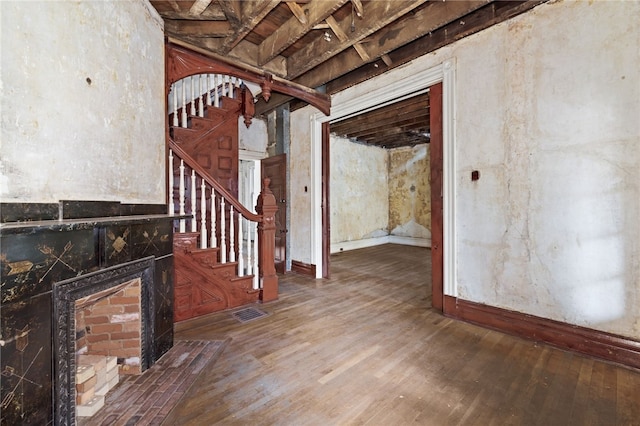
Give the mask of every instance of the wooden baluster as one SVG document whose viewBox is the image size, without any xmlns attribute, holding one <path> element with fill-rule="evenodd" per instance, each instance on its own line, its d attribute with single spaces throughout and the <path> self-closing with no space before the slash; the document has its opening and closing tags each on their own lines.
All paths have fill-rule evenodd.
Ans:
<svg viewBox="0 0 640 426">
<path fill-rule="evenodd" d="M 211 85 L 212 81 L 212 76 L 211 74 L 207 74 L 207 80 L 206 78 L 207 88 L 207 105 L 210 106 L 212 105 L 211 96 L 211 92 L 212 88 Z"/>
<path fill-rule="evenodd" d="M 219 82 L 219 76 L 220 75 L 216 74 L 214 76 L 214 105 L 217 109 L 219 106 L 219 86 L 218 88 Z"/>
<path fill-rule="evenodd" d="M 181 119 L 181 124 L 180 122 L 181 127 L 186 128 L 187 126 L 187 122 L 186 101 L 186 89 L 185 87 L 186 79 L 183 79 L 180 81 L 181 85 L 182 98 Z"/>
<path fill-rule="evenodd" d="M 220 246 L 221 263 L 226 263 L 227 255 L 226 234 L 225 236 L 226 227 L 225 218 L 226 220 L 225 213 L 225 201 L 224 197 L 220 197 L 220 233 L 221 237 Z"/>
<path fill-rule="evenodd" d="M 207 248 L 208 238 L 207 234 L 206 217 L 207 217 L 206 212 L 207 207 L 206 200 L 206 187 L 205 180 L 201 178 L 201 199 L 200 203 L 201 213 L 201 223 L 200 228 L 201 232 L 200 241 L 200 245 L 202 249 Z"/>
<path fill-rule="evenodd" d="M 191 93 L 190 100 L 191 98 L 190 105 L 190 112 L 191 116 L 195 116 L 196 114 L 195 101 L 195 92 L 194 94 L 195 89 L 194 80 L 195 76 L 191 76 L 190 79 L 190 89 Z"/>
<path fill-rule="evenodd" d="M 168 214 L 175 214 L 174 191 L 174 180 L 173 159 L 174 161 L 173 151 L 169 148 L 168 172 L 169 170 L 168 177 L 168 191 L 169 197 L 168 210 Z M 174 112 L 174 119 L 176 115 Z"/>
<path fill-rule="evenodd" d="M 184 216 L 185 212 L 185 169 L 184 162 L 181 158 L 179 168 L 180 172 L 179 191 L 179 214 Z M 182 233 L 186 232 L 186 226 L 185 219 L 180 219 L 179 232 Z"/>
<path fill-rule="evenodd" d="M 178 97 L 176 84 L 174 83 L 172 86 L 171 93 L 173 112 L 173 125 L 174 127 L 178 127 L 179 125 L 178 110 L 177 106 L 178 104 Z"/>
<path fill-rule="evenodd" d="M 244 254 L 243 256 L 244 248 L 243 227 L 243 222 L 244 218 L 240 212 L 238 215 L 238 234 L 239 238 L 238 245 L 238 271 L 237 273 L 239 277 L 244 276 Z"/>
<path fill-rule="evenodd" d="M 229 262 L 236 262 L 235 249 L 235 237 L 234 233 L 235 229 L 234 221 L 235 221 L 234 209 L 233 205 L 230 205 L 230 218 L 229 241 Z"/>
<path fill-rule="evenodd" d="M 198 96 L 198 116 L 203 118 L 204 114 L 204 105 L 203 98 L 204 94 L 203 83 L 203 75 L 199 73 L 198 78 L 199 87 Z"/>
<path fill-rule="evenodd" d="M 191 216 L 192 214 L 191 223 L 191 232 L 197 232 L 197 218 L 196 220 L 197 212 L 197 201 L 196 196 L 197 198 L 196 183 L 196 177 L 195 170 L 192 170 L 191 179 Z"/>
<path fill-rule="evenodd" d="M 263 180 L 263 187 L 257 201 L 256 210 L 263 218 L 258 227 L 258 235 L 260 279 L 261 290 L 260 295 L 260 300 L 264 302 L 275 300 L 278 298 L 278 279 L 275 269 L 275 234 L 276 230 L 275 219 L 275 215 L 278 209 L 275 197 L 269 187 L 270 181 L 269 177 Z"/>
<path fill-rule="evenodd" d="M 217 247 L 216 230 L 216 214 L 215 197 L 216 199 L 215 192 L 215 191 L 212 187 L 211 196 L 211 219 L 210 217 L 211 223 L 211 240 L 210 247 L 214 247 L 213 248 Z"/>
<path fill-rule="evenodd" d="M 252 252 L 252 246 L 251 233 L 253 222 L 247 220 L 248 224 L 247 225 L 247 263 L 246 267 L 247 271 L 247 275 L 251 275 L 253 273 Z M 254 283 L 257 282 L 254 277 Z M 254 289 L 258 288 L 254 285 Z"/>
</svg>

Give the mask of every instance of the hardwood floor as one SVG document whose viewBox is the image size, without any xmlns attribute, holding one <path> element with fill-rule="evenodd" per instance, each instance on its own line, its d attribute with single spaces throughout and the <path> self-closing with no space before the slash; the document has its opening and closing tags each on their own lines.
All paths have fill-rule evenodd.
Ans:
<svg viewBox="0 0 640 426">
<path fill-rule="evenodd" d="M 296 274 L 280 275 L 280 297 L 278 301 L 256 307 L 267 312 L 269 316 L 241 324 L 226 311 L 181 323 L 176 326 L 176 339 L 232 339 L 214 366 L 202 374 L 178 406 L 165 421 L 164 425 L 209 425 L 213 424 L 268 425 L 494 425 L 640 425 L 640 372 L 599 361 L 447 318 L 430 309 L 430 253 L 428 249 L 393 245 L 386 245 L 341 253 L 331 257 L 331 280 L 316 280 Z"/>
</svg>

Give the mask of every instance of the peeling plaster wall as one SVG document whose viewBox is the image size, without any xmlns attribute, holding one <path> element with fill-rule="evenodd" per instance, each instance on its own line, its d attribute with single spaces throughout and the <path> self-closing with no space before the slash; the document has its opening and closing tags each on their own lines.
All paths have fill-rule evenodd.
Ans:
<svg viewBox="0 0 640 426">
<path fill-rule="evenodd" d="M 458 166 L 458 295 L 463 298 L 640 339 L 640 250 L 640 119 L 640 2 L 562 2 L 544 5 L 527 14 L 476 36 L 457 48 Z M 469 177 L 472 169 L 480 169 L 481 179 L 473 183 Z"/>
<path fill-rule="evenodd" d="M 553 1 L 418 59 L 402 67 L 331 96 L 334 106 L 377 88 L 387 86 L 419 70 L 435 67 L 450 59 L 455 60 L 455 159 L 456 165 L 455 236 L 458 297 L 473 301 L 640 339 L 640 120 L 640 2 Z M 470 181 L 471 170 L 480 170 L 480 180 Z"/>
<path fill-rule="evenodd" d="M 335 243 L 379 237 L 388 235 L 389 211 L 388 152 L 384 149 L 351 142 L 347 139 L 331 135 L 330 140 L 330 201 L 331 243 Z"/>
<path fill-rule="evenodd" d="M 1 1 L 0 6 L 2 57 L 0 74 L 2 85 L 2 134 L 0 152 L 0 199 L 4 202 L 56 202 L 61 199 L 84 200 L 110 200 L 131 203 L 165 203 L 164 64 L 164 39 L 161 19 L 147 2 L 96 1 L 48 2 Z"/>
<path fill-rule="evenodd" d="M 308 264 L 312 264 L 312 230 L 311 167 L 311 150 L 310 117 L 316 110 L 311 107 L 306 107 L 291 113 L 290 117 L 289 178 L 290 207 L 289 216 L 290 225 L 291 259 Z"/>
<path fill-rule="evenodd" d="M 429 147 L 428 143 L 415 146 L 389 150 L 389 224 L 390 234 L 396 236 L 431 239 L 431 204 L 430 200 L 431 192 L 429 178 L 430 174 Z"/>
</svg>

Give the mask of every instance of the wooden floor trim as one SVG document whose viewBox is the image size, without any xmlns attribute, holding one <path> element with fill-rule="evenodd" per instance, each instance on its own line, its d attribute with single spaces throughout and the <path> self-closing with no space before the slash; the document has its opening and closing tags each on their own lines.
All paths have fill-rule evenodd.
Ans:
<svg viewBox="0 0 640 426">
<path fill-rule="evenodd" d="M 294 260 L 292 260 L 291 271 L 294 272 L 312 277 L 316 277 L 316 267 L 312 264 L 308 264 Z"/>
<path fill-rule="evenodd" d="M 640 369 L 640 342 L 627 337 L 565 323 L 531 315 L 473 302 L 445 295 L 444 312 L 446 316 L 532 340 L 544 342 L 560 348 L 624 365 L 633 368 Z"/>
</svg>

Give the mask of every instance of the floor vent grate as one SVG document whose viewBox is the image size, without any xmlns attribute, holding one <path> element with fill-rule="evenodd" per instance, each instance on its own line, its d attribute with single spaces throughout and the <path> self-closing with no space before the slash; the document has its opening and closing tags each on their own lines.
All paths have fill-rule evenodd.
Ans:
<svg viewBox="0 0 640 426">
<path fill-rule="evenodd" d="M 268 315 L 267 313 L 261 310 L 254 307 L 249 307 L 233 312 L 232 315 L 233 317 L 240 322 L 243 323 L 258 319 Z"/>
</svg>

